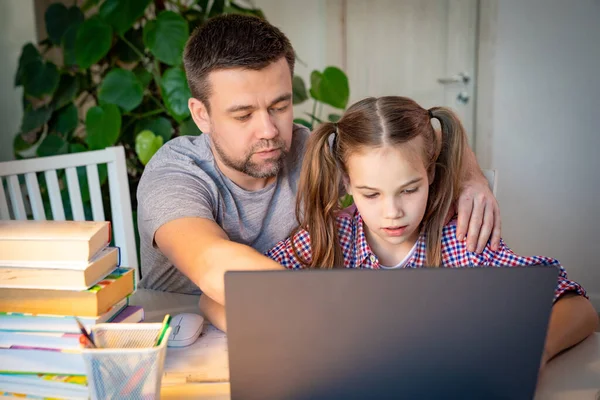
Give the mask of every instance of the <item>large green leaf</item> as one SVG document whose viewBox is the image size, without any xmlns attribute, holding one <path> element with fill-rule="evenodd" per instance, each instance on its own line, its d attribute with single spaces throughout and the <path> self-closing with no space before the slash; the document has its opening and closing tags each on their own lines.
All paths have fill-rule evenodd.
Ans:
<svg viewBox="0 0 600 400">
<path fill-rule="evenodd" d="M 179 66 L 166 70 L 162 77 L 161 82 L 162 96 L 169 113 L 176 121 L 180 123 L 185 119 L 189 117 L 190 113 L 188 107 L 188 101 L 191 95 L 185 75 L 185 73 Z"/>
<path fill-rule="evenodd" d="M 158 117 L 156 118 L 150 118 L 144 119 L 138 122 L 135 127 L 134 131 L 137 133 L 146 130 L 152 131 L 154 134 L 162 137 L 164 142 L 170 140 L 173 134 L 173 128 L 170 121 L 164 117 Z"/>
<path fill-rule="evenodd" d="M 15 141 L 13 143 L 13 149 L 15 153 L 15 157 L 18 159 L 36 157 L 37 155 L 37 149 L 41 143 L 47 135 L 45 132 L 39 135 L 32 135 L 28 133 L 20 133 L 15 137 Z"/>
<path fill-rule="evenodd" d="M 68 150 L 68 143 L 64 139 L 57 135 L 49 134 L 44 139 L 37 149 L 37 156 L 42 157 L 64 154 L 66 154 Z"/>
<path fill-rule="evenodd" d="M 56 116 L 56 120 L 52 127 L 54 131 L 64 136 L 68 135 L 75 130 L 78 124 L 78 111 L 74 104 L 70 103 L 67 107 L 65 107 L 58 112 Z"/>
<path fill-rule="evenodd" d="M 182 136 L 196 136 L 202 134 L 202 133 L 192 118 L 188 118 L 188 119 L 182 122 L 179 126 L 179 135 Z"/>
<path fill-rule="evenodd" d="M 99 10 L 99 15 L 108 23 L 112 26 L 118 35 L 122 35 L 129 30 L 136 20 L 143 16 L 146 8 L 150 4 L 151 0 L 105 0 Z"/>
<path fill-rule="evenodd" d="M 146 165 L 159 148 L 163 145 L 163 139 L 161 136 L 155 135 L 152 131 L 148 130 L 144 130 L 136 135 L 135 142 L 135 149 L 138 157 L 143 165 Z"/>
<path fill-rule="evenodd" d="M 115 51 L 117 56 L 120 61 L 127 63 L 135 62 L 140 60 L 139 53 L 144 54 L 145 49 L 143 41 L 143 32 L 141 28 L 139 29 L 133 29 L 126 32 L 124 36 L 125 40 L 120 38 L 115 46 Z M 137 51 L 131 48 L 130 43 L 134 47 Z M 126 39 L 130 44 L 125 41 Z"/>
<path fill-rule="evenodd" d="M 65 66 L 72 66 L 77 64 L 76 57 L 76 41 L 77 33 L 81 24 L 73 24 L 67 28 L 64 35 L 63 35 L 61 44 L 63 51 L 63 58 Z"/>
<path fill-rule="evenodd" d="M 112 146 L 117 142 L 121 127 L 121 114 L 118 107 L 113 104 L 105 104 L 90 108 L 87 113 L 85 123 L 87 133 L 86 137 L 86 141 L 90 150 L 94 150 L 103 149 L 107 147 Z"/>
<path fill-rule="evenodd" d="M 48 122 L 52 114 L 52 110 L 49 106 L 36 109 L 27 109 L 24 114 L 22 120 L 20 132 L 23 133 L 27 133 L 33 131 L 42 127 Z"/>
<path fill-rule="evenodd" d="M 33 143 L 30 143 L 24 140 L 21 134 L 20 133 L 16 135 L 15 136 L 13 142 L 13 152 L 16 154 L 28 149 L 32 146 L 33 146 Z"/>
<path fill-rule="evenodd" d="M 46 28 L 48 35 L 52 42 L 56 44 L 60 42 L 64 33 L 66 28 L 68 28 L 68 9 L 64 4 L 60 3 L 53 3 L 46 9 L 45 16 L 45 20 Z"/>
<path fill-rule="evenodd" d="M 82 69 L 86 69 L 97 62 L 105 56 L 111 48 L 112 42 L 112 31 L 110 26 L 100 18 L 96 17 L 92 17 L 81 24 L 77 30 L 75 45 L 75 56 L 77 65 Z"/>
<path fill-rule="evenodd" d="M 126 111 L 130 111 L 136 108 L 142 102 L 143 96 L 143 90 L 140 82 L 132 71 L 116 68 L 108 73 L 103 80 L 100 85 L 98 94 L 98 98 L 101 104 L 108 103 L 118 105 Z"/>
<path fill-rule="evenodd" d="M 17 71 L 15 78 L 15 86 L 19 86 L 23 84 L 23 76 L 25 68 L 28 64 L 38 62 L 42 62 L 42 58 L 37 48 L 31 43 L 27 43 L 23 48 L 20 56 Z"/>
<path fill-rule="evenodd" d="M 345 194 L 340 201 L 340 207 L 343 209 L 348 207 L 354 203 L 352 195 L 348 194 Z"/>
<path fill-rule="evenodd" d="M 87 147 L 84 145 L 80 143 L 70 143 L 69 146 L 69 153 L 76 153 L 88 151 Z"/>
<path fill-rule="evenodd" d="M 79 81 L 76 77 L 69 74 L 61 74 L 59 85 L 55 93 L 51 103 L 52 107 L 56 110 L 59 109 L 74 100 L 74 99 L 78 92 L 79 88 Z"/>
<path fill-rule="evenodd" d="M 68 9 L 63 3 L 52 3 L 47 9 L 45 13 L 45 23 L 49 38 L 55 44 L 60 44 L 67 29 L 73 24 L 78 24 L 84 21 L 84 16 L 80 9 L 76 6 L 73 6 Z"/>
<path fill-rule="evenodd" d="M 45 62 L 39 60 L 28 63 L 23 69 L 22 80 L 25 94 L 35 98 L 41 98 L 46 95 L 52 95 L 57 88 L 60 80 L 60 75 L 56 65 L 49 61 Z"/>
<path fill-rule="evenodd" d="M 316 70 L 311 73 L 311 84 L 310 93 L 313 98 L 324 103 L 340 109 L 345 109 L 349 99 L 349 85 L 347 76 L 343 71 L 335 67 L 327 67 L 322 73 Z"/>
<path fill-rule="evenodd" d="M 152 79 L 152 75 L 144 66 L 140 65 L 138 65 L 133 71 L 142 86 L 142 88 L 147 88 Z"/>
<path fill-rule="evenodd" d="M 308 99 L 308 95 L 306 89 L 305 84 L 303 80 L 300 76 L 293 76 L 293 84 L 292 88 L 293 92 L 293 103 L 294 105 L 302 103 Z"/>
<path fill-rule="evenodd" d="M 181 64 L 184 47 L 189 36 L 189 29 L 186 21 L 182 16 L 171 11 L 162 11 L 154 21 L 148 21 L 144 27 L 143 36 L 144 42 L 157 59 L 169 65 L 175 66 Z"/>
</svg>

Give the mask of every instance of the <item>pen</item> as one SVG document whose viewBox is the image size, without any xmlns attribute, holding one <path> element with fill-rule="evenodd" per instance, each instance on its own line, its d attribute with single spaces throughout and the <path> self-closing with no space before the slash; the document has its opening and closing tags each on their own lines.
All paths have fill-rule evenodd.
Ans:
<svg viewBox="0 0 600 400">
<path fill-rule="evenodd" d="M 169 326 L 171 318 L 170 314 L 166 314 L 163 320 L 163 324 L 159 333 L 156 338 L 154 346 L 156 346 L 155 347 L 160 345 Z"/>
<path fill-rule="evenodd" d="M 92 348 L 96 348 L 97 347 L 91 336 L 88 333 L 85 327 L 84 326 L 77 317 L 74 317 L 75 320 L 82 334 L 89 343 L 89 344 Z M 80 342 L 81 344 L 81 339 Z"/>
</svg>

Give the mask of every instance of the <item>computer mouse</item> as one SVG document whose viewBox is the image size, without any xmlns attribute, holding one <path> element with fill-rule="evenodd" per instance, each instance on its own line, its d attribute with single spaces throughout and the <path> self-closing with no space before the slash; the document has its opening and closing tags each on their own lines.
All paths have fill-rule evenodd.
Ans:
<svg viewBox="0 0 600 400">
<path fill-rule="evenodd" d="M 183 313 L 174 316 L 171 321 L 170 325 L 172 329 L 167 345 L 169 347 L 184 347 L 190 345 L 196 341 L 202 331 L 204 319 L 202 316 L 192 313 Z"/>
</svg>

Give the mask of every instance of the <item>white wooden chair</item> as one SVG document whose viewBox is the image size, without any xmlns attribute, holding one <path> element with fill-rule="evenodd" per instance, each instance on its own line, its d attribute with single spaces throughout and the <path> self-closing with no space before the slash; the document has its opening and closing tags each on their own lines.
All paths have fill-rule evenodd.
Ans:
<svg viewBox="0 0 600 400">
<path fill-rule="evenodd" d="M 28 218 L 26 208 L 31 211 L 34 220 L 46 220 L 47 216 L 44 208 L 37 173 L 44 174 L 53 220 L 65 220 L 65 208 L 62 201 L 57 170 L 64 169 L 73 220 L 85 220 L 84 210 L 77 171 L 77 167 L 85 167 L 94 221 L 104 221 L 105 217 L 98 169 L 98 165 L 107 164 L 108 180 L 112 218 L 112 232 L 115 245 L 121 248 L 121 265 L 135 269 L 136 278 L 139 278 L 139 272 L 130 196 L 124 149 L 119 146 L 101 150 L 38 158 L 4 162 L 0 163 L 0 220 L 14 219 L 23 220 Z M 26 196 L 22 194 L 19 175 L 25 176 Z M 2 180 L 3 176 L 6 181 L 9 198 L 7 198 Z"/>
<path fill-rule="evenodd" d="M 493 169 L 484 169 L 483 171 L 484 175 L 488 181 L 491 190 L 495 197 L 497 194 L 497 185 L 498 175 L 497 170 Z"/>
</svg>

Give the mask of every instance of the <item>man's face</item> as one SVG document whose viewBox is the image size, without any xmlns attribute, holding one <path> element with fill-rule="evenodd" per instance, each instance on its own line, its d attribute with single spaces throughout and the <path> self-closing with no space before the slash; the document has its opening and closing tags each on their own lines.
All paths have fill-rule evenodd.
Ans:
<svg viewBox="0 0 600 400">
<path fill-rule="evenodd" d="M 292 83 L 289 67 L 285 58 L 281 59 L 258 71 L 238 68 L 211 72 L 208 79 L 212 94 L 209 99 L 210 113 L 204 111 L 206 115 L 202 116 L 202 107 L 194 109 L 191 99 L 190 106 L 194 119 L 202 131 L 210 135 L 215 155 L 224 166 L 234 171 L 240 172 L 253 178 L 270 178 L 277 175 L 290 148 L 293 128 Z"/>
</svg>

